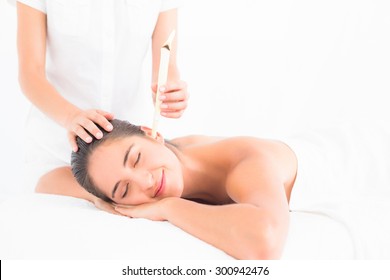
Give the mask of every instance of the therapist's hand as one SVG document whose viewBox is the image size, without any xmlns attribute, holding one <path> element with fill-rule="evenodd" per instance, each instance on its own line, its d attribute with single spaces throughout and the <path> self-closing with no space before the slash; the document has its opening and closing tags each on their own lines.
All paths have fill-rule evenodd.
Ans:
<svg viewBox="0 0 390 280">
<path fill-rule="evenodd" d="M 95 138 L 100 139 L 103 137 L 103 132 L 95 125 L 98 124 L 108 132 L 109 132 L 113 129 L 112 124 L 108 121 L 113 119 L 115 117 L 111 113 L 96 109 L 89 110 L 79 110 L 70 116 L 65 126 L 68 131 L 68 139 L 73 151 L 77 152 L 78 148 L 76 138 L 78 136 L 87 143 L 90 143 L 93 139 L 87 132 L 95 136 Z"/>
<path fill-rule="evenodd" d="M 165 85 L 160 87 L 160 100 L 162 101 L 161 106 L 161 115 L 168 118 L 180 118 L 184 112 L 187 107 L 189 96 L 187 89 L 187 85 L 186 82 L 180 80 L 173 82 L 169 82 Z M 152 84 L 153 98 L 154 103 L 155 101 L 157 88 L 157 84 Z"/>
</svg>

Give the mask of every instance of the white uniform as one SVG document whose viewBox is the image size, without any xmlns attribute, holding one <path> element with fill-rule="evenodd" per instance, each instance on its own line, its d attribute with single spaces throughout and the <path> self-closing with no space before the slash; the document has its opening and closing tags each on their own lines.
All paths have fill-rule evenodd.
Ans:
<svg viewBox="0 0 390 280">
<path fill-rule="evenodd" d="M 149 83 L 146 87 L 142 82 L 142 76 L 144 60 L 150 48 L 152 34 L 160 12 L 178 7 L 180 0 L 17 0 L 47 14 L 48 31 L 47 36 L 47 61 L 46 66 L 47 78 L 57 91 L 69 101 L 82 109 L 99 108 L 113 113 L 117 119 L 125 119 L 137 124 L 151 123 L 152 108 L 147 112 L 147 107 L 153 108 Z M 27 119 L 26 152 L 27 181 L 32 187 L 41 175 L 55 167 L 68 165 L 70 160 L 71 148 L 66 135 L 66 130 L 43 114 L 37 108 L 32 107 Z"/>
</svg>

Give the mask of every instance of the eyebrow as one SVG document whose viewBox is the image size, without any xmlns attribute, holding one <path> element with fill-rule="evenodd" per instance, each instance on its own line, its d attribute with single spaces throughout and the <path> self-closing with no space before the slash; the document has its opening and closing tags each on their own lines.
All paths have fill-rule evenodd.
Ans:
<svg viewBox="0 0 390 280">
<path fill-rule="evenodd" d="M 127 159 L 128 161 L 128 157 L 132 148 L 133 148 L 134 144 L 131 144 L 130 146 L 125 153 L 125 154 L 124 158 L 123 163 L 124 168 L 126 165 Z M 120 182 L 119 180 L 115 185 L 112 191 L 112 195 L 111 193 L 112 198 L 114 198 L 116 192 L 119 186 Z"/>
</svg>

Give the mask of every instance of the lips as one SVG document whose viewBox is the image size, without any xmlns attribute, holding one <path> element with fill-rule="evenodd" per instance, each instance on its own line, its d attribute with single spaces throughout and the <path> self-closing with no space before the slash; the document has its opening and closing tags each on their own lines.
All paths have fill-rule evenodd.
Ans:
<svg viewBox="0 0 390 280">
<path fill-rule="evenodd" d="M 162 170 L 162 174 L 160 184 L 159 184 L 155 193 L 154 197 L 158 197 L 163 191 L 165 187 L 165 175 L 164 170 Z"/>
</svg>

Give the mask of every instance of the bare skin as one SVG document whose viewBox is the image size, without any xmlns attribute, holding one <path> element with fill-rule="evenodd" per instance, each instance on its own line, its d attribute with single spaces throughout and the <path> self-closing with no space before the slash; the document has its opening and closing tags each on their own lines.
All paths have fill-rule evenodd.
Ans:
<svg viewBox="0 0 390 280">
<path fill-rule="evenodd" d="M 179 148 L 166 147 L 161 137 L 156 140 L 135 136 L 107 142 L 96 149 L 90 159 L 89 172 L 97 187 L 117 204 L 116 211 L 133 218 L 145 218 L 153 220 L 166 220 L 193 235 L 239 259 L 277 259 L 281 257 L 288 229 L 289 217 L 289 199 L 297 171 L 297 161 L 294 153 L 282 142 L 245 137 L 223 139 L 203 136 L 190 136 L 171 141 Z M 145 133 L 150 134 L 150 129 L 144 128 Z M 201 199 L 204 203 L 193 202 Z"/>
<path fill-rule="evenodd" d="M 68 131 L 68 139 L 73 150 L 77 152 L 76 135 L 88 143 L 92 141 L 87 131 L 99 139 L 103 136 L 96 124 L 98 124 L 107 131 L 111 131 L 112 127 L 109 121 L 114 118 L 114 114 L 95 108 L 83 110 L 66 100 L 47 79 L 45 69 L 46 61 L 47 19 L 45 14 L 22 3 L 17 2 L 18 23 L 17 38 L 19 65 L 19 80 L 22 91 L 32 104 L 39 108 L 42 112 Z M 176 51 L 177 39 L 174 40 L 174 47 L 171 51 L 171 57 L 168 80 L 160 96 L 162 102 L 161 115 L 170 118 L 177 118 L 182 115 L 187 106 L 188 95 L 186 82 L 180 80 L 180 75 L 176 63 Z M 72 175 L 69 167 L 55 169 L 42 177 L 36 188 L 37 192 L 68 195 L 89 200 L 99 207 L 107 210 L 108 204 L 84 191 L 75 180 Z M 160 13 L 152 38 L 152 73 L 151 86 L 153 90 L 153 98 L 155 95 L 160 55 L 159 48 L 163 45 L 171 31 L 177 28 L 177 9 L 173 9 Z"/>
</svg>

